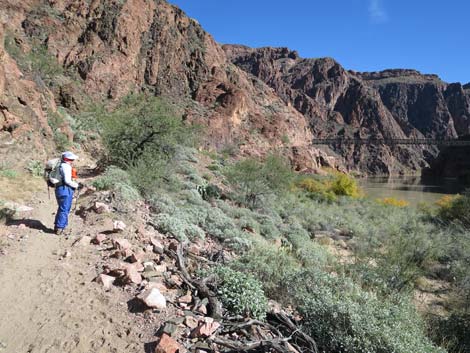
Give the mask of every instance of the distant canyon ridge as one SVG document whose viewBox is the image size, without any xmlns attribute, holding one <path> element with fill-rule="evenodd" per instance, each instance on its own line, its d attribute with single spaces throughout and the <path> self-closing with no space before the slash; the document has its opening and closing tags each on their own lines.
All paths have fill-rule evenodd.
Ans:
<svg viewBox="0 0 470 353">
<path fill-rule="evenodd" d="M 262 156 L 273 151 L 280 152 L 289 157 L 294 167 L 300 171 L 318 171 L 324 166 L 374 175 L 414 174 L 429 166 L 439 153 L 435 146 L 344 146 L 336 150 L 312 145 L 312 139 L 341 136 L 347 137 L 404 138 L 456 138 L 470 134 L 470 85 L 444 82 L 434 75 L 424 75 L 414 70 L 387 70 L 380 72 L 361 73 L 346 70 L 332 58 L 305 59 L 287 48 L 251 48 L 239 45 L 219 45 L 195 20 L 188 17 L 179 9 L 162 0 L 24 0 L 5 0 L 0 3 L 0 141 L 4 150 L 29 151 L 33 145 L 39 156 L 47 155 L 55 130 L 60 129 L 70 140 L 74 139 L 73 127 L 65 121 L 59 126 L 51 126 L 51 117 L 65 110 L 72 116 L 82 111 L 90 101 L 115 102 L 131 92 L 144 92 L 166 97 L 181 113 L 186 121 L 201 124 L 205 131 L 205 143 L 208 148 L 236 150 L 238 155 Z M 24 57 L 44 56 L 43 48 L 61 70 L 42 72 L 44 66 L 38 66 L 39 72 L 24 63 Z"/>
</svg>

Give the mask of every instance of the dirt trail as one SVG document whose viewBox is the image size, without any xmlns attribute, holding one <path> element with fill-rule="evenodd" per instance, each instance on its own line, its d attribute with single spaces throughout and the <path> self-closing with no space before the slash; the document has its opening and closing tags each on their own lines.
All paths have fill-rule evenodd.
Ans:
<svg viewBox="0 0 470 353">
<path fill-rule="evenodd" d="M 106 292 L 93 280 L 97 274 L 94 265 L 101 255 L 91 246 L 72 246 L 74 239 L 86 231 L 79 217 L 71 216 L 71 226 L 74 233 L 69 240 L 49 233 L 44 225 L 52 226 L 55 209 L 55 200 L 48 201 L 46 193 L 39 195 L 41 200 L 31 206 L 35 209 L 22 221 L 17 221 L 11 226 L 0 226 L 0 240 L 8 243 L 5 254 L 0 256 L 0 353 L 77 353 L 144 352 L 144 343 L 139 337 L 133 315 L 127 311 L 126 293 L 115 288 L 110 292 Z M 63 257 L 68 250 L 70 257 Z"/>
</svg>

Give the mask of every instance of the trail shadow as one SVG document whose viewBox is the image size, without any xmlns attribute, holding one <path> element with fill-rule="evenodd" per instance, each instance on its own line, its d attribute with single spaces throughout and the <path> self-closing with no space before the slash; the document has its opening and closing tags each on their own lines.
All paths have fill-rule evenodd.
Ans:
<svg viewBox="0 0 470 353">
<path fill-rule="evenodd" d="M 156 345 L 157 347 L 157 342 L 155 341 L 153 342 L 145 343 L 144 345 L 144 349 L 145 353 L 154 353 L 155 351 Z"/>
<path fill-rule="evenodd" d="M 32 229 L 39 230 L 45 233 L 52 234 L 54 234 L 54 230 L 45 226 L 42 222 L 38 220 L 30 219 L 12 220 L 10 219 L 6 221 L 6 225 L 9 226 L 15 226 L 24 225 L 29 228 Z"/>
<path fill-rule="evenodd" d="M 127 302 L 127 304 L 129 312 L 134 313 L 141 313 L 148 309 L 146 305 L 143 302 L 136 298 L 133 298 Z"/>
</svg>

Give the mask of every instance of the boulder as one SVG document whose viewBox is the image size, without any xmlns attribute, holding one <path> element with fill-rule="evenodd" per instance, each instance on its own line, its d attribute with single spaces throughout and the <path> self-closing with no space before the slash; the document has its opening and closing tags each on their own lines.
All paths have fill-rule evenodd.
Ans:
<svg viewBox="0 0 470 353">
<path fill-rule="evenodd" d="M 161 309 L 165 309 L 166 307 L 166 300 L 159 290 L 155 288 L 151 288 L 151 289 L 143 291 L 138 297 L 144 304 L 150 308 Z"/>
</svg>

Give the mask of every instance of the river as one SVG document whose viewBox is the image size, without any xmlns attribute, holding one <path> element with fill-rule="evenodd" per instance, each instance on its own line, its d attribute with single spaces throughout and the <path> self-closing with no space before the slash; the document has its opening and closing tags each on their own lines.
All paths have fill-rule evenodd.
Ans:
<svg viewBox="0 0 470 353">
<path fill-rule="evenodd" d="M 432 204 L 445 195 L 449 195 L 456 194 L 463 191 L 464 187 L 457 179 L 445 178 L 422 180 L 421 177 L 415 177 L 392 177 L 388 178 L 380 177 L 372 177 L 360 179 L 359 182 L 367 197 L 374 199 L 393 198 L 406 201 L 412 206 L 416 206 L 420 203 Z"/>
</svg>

